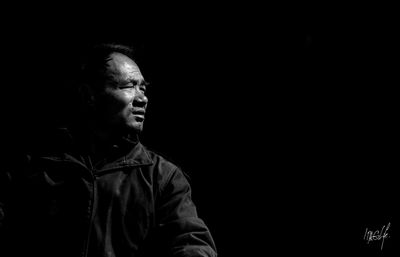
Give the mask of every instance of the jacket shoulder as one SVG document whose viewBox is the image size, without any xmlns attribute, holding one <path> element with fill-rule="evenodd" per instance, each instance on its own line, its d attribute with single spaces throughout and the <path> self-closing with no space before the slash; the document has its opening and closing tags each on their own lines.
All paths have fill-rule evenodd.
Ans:
<svg viewBox="0 0 400 257">
<path fill-rule="evenodd" d="M 190 180 L 188 175 L 184 172 L 183 172 L 182 168 L 173 161 L 172 161 L 170 157 L 166 157 L 165 155 L 153 150 L 146 147 L 145 146 L 145 150 L 147 153 L 152 162 L 152 168 L 154 172 L 158 179 L 159 183 L 164 184 L 168 183 L 173 177 L 177 175 L 180 176 L 184 176 L 188 181 Z"/>
<path fill-rule="evenodd" d="M 144 145 L 145 150 L 147 153 L 153 164 L 154 168 L 156 168 L 163 172 L 173 171 L 181 168 L 173 162 L 170 158 L 165 156 L 165 155 L 158 152 L 145 146 Z"/>
</svg>

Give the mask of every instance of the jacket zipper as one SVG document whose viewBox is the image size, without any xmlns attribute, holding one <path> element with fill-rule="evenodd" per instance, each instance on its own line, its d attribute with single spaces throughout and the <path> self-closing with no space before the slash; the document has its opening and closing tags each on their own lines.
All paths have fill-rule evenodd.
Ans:
<svg viewBox="0 0 400 257">
<path fill-rule="evenodd" d="M 96 181 L 97 177 L 96 177 L 91 161 L 89 156 L 87 159 L 88 165 L 90 168 L 91 175 L 92 181 L 92 197 L 90 205 L 90 214 L 89 212 L 90 217 L 88 231 L 85 246 L 82 256 L 85 257 L 87 256 L 90 242 L 90 238 L 92 230 L 92 226 L 94 218 L 94 207 L 96 203 L 96 199 L 97 191 Z"/>
</svg>

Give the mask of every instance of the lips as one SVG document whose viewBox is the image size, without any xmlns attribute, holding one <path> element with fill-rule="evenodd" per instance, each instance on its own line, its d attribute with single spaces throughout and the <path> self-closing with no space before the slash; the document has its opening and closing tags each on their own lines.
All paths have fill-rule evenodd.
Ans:
<svg viewBox="0 0 400 257">
<path fill-rule="evenodd" d="M 134 114 L 141 115 L 145 115 L 145 111 L 133 111 L 132 113 Z"/>
<path fill-rule="evenodd" d="M 141 110 L 136 110 L 132 111 L 132 114 L 137 117 L 143 119 L 144 119 L 145 114 L 145 110 L 139 109 Z"/>
</svg>

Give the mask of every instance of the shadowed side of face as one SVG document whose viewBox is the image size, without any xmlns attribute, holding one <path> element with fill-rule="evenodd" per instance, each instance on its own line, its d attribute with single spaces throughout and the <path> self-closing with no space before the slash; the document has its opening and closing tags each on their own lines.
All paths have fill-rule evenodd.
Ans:
<svg viewBox="0 0 400 257">
<path fill-rule="evenodd" d="M 145 94 L 147 84 L 143 77 L 137 64 L 132 59 L 121 53 L 113 52 L 106 61 L 105 79 L 104 86 L 100 92 L 95 95 L 95 100 L 97 119 L 100 124 L 109 128 L 131 132 L 142 132 L 148 100 Z"/>
</svg>

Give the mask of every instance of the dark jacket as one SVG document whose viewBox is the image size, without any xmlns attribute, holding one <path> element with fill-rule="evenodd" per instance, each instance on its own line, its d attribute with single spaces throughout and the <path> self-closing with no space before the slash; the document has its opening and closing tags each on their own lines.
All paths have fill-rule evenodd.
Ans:
<svg viewBox="0 0 400 257">
<path fill-rule="evenodd" d="M 13 160 L 6 170 L 0 172 L 0 256 L 94 256 L 98 257 L 147 256 L 216 256 L 215 245 L 208 229 L 204 223 L 197 215 L 195 206 L 191 198 L 191 189 L 185 174 L 176 166 L 159 155 L 146 149 L 141 143 L 128 140 L 122 140 L 112 148 L 108 158 L 96 164 L 92 163 L 90 156 L 84 153 L 78 143 L 68 136 L 65 131 L 49 142 L 53 147 L 44 147 L 39 151 L 25 155 L 21 159 Z"/>
</svg>

